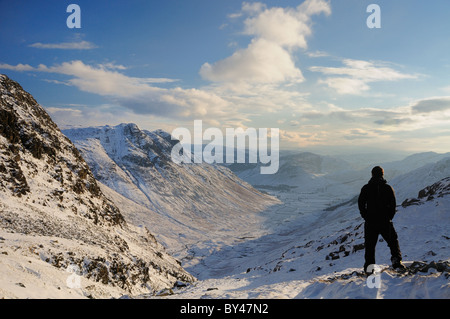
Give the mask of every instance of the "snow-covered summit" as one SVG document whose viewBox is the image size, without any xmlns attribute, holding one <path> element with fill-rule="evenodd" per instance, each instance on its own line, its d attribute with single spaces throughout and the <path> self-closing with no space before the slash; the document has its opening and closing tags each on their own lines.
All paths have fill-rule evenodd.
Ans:
<svg viewBox="0 0 450 319">
<path fill-rule="evenodd" d="M 170 160 L 170 153 L 172 146 L 178 141 L 171 141 L 171 135 L 161 130 L 150 132 L 142 130 L 134 123 L 124 123 L 116 126 L 106 126 L 64 130 L 64 133 L 75 143 L 80 143 L 80 146 L 85 141 L 91 141 L 94 139 L 98 140 L 111 158 L 115 161 L 128 161 L 143 166 L 165 165 L 163 164 Z"/>
</svg>

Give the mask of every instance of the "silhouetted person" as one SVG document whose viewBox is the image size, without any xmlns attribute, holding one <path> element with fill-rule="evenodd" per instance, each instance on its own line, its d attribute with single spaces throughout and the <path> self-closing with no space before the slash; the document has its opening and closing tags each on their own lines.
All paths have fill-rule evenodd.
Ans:
<svg viewBox="0 0 450 319">
<path fill-rule="evenodd" d="M 391 254 L 391 260 L 393 268 L 405 269 L 402 263 L 402 257 L 398 241 L 398 237 L 393 225 L 392 220 L 396 212 L 396 200 L 395 193 L 392 187 L 388 185 L 384 177 L 384 172 L 382 168 L 378 166 L 372 169 L 372 179 L 361 190 L 358 202 L 360 213 L 365 222 L 364 228 L 365 236 L 365 258 L 364 271 L 367 271 L 369 265 L 375 264 L 375 248 L 380 234 L 388 244 Z"/>
</svg>

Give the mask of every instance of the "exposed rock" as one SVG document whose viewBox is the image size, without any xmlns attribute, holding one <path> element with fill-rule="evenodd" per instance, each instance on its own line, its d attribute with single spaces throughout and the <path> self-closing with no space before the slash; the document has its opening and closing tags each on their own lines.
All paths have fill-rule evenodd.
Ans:
<svg viewBox="0 0 450 319">
<path fill-rule="evenodd" d="M 433 200 L 435 198 L 439 198 L 444 196 L 450 194 L 450 176 L 437 182 L 432 185 L 420 190 L 418 194 L 418 198 L 406 199 L 402 204 L 403 207 L 407 207 L 413 205 L 420 205 L 427 201 Z"/>
</svg>

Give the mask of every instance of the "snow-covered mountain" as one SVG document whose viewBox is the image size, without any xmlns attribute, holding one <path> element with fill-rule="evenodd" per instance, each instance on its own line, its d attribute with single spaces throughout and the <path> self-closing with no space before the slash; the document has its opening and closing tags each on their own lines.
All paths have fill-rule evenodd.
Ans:
<svg viewBox="0 0 450 319">
<path fill-rule="evenodd" d="M 408 198 L 413 198 L 418 196 L 417 189 L 422 189 L 432 184 L 443 177 L 450 176 L 450 156 L 447 156 L 436 162 L 432 162 L 424 165 L 418 168 L 396 177 L 391 180 L 391 184 L 396 190 L 396 194 L 399 204 Z"/>
<path fill-rule="evenodd" d="M 262 231 L 263 217 L 257 214 L 272 205 L 280 203 L 275 198 L 260 192 L 239 178 L 228 169 L 220 165 L 198 164 L 175 164 L 170 157 L 172 146 L 178 142 L 172 140 L 170 134 L 159 130 L 152 132 L 139 129 L 136 124 L 122 124 L 114 127 L 110 126 L 64 130 L 63 133 L 73 141 L 91 168 L 97 180 L 103 184 L 102 188 L 121 209 L 128 220 L 139 225 L 144 225 L 177 256 L 184 257 L 188 254 L 200 254 L 199 250 L 209 251 L 225 244 L 230 244 L 237 238 L 252 236 Z"/>
<path fill-rule="evenodd" d="M 401 160 L 396 161 L 384 162 L 382 164 L 383 167 L 388 174 L 387 177 L 390 179 L 396 178 L 398 176 L 411 172 L 424 166 L 428 164 L 434 164 L 442 160 L 450 157 L 450 153 L 423 152 L 410 155 Z M 366 170 L 372 167 L 367 165 Z"/>
<path fill-rule="evenodd" d="M 21 86 L 4 75 L 0 75 L 0 293 L 0 297 L 55 297 L 119 297 L 124 294 L 149 293 L 174 286 L 178 281 L 190 282 L 195 279 L 181 267 L 179 261 L 169 255 L 149 231 L 126 222 L 118 207 L 105 196 L 87 164 L 71 141 L 64 136 L 42 107 Z M 78 283 L 77 288 L 68 284 L 68 277 Z"/>
<path fill-rule="evenodd" d="M 273 185 L 283 185 L 293 187 L 321 187 L 323 183 L 320 178 L 323 176 L 333 174 L 340 171 L 346 171 L 350 169 L 350 165 L 346 162 L 342 160 L 327 156 L 322 156 L 308 152 L 295 153 L 282 151 L 280 154 L 279 165 L 279 169 L 277 173 L 273 175 L 265 175 L 259 174 L 260 168 L 255 164 L 233 164 L 229 167 L 238 173 L 238 175 L 249 182 L 253 185 L 260 185 L 261 187 Z"/>
</svg>

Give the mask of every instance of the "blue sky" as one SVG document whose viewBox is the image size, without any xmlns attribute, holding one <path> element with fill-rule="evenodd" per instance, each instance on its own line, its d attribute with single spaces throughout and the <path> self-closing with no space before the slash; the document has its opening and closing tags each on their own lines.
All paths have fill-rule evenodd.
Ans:
<svg viewBox="0 0 450 319">
<path fill-rule="evenodd" d="M 39 101 L 62 128 L 69 125 L 86 126 L 135 122 L 142 128 L 172 130 L 177 127 L 191 127 L 194 120 L 203 120 L 205 127 L 231 127 L 280 128 L 281 147 L 317 150 L 325 153 L 340 150 L 363 151 L 380 149 L 449 152 L 450 125 L 450 2 L 446 0 L 375 0 L 237 1 L 233 0 L 123 1 L 19 1 L 0 1 L 0 71 L 17 81 Z M 81 7 L 81 29 L 71 29 L 66 26 L 67 6 L 73 2 Z M 377 3 L 381 10 L 381 29 L 367 28 L 367 5 Z"/>
</svg>

